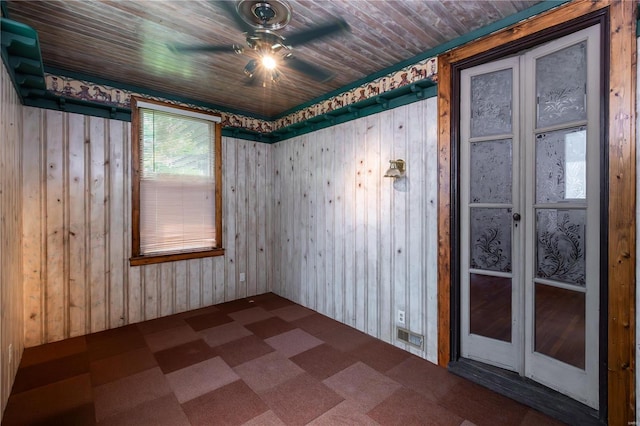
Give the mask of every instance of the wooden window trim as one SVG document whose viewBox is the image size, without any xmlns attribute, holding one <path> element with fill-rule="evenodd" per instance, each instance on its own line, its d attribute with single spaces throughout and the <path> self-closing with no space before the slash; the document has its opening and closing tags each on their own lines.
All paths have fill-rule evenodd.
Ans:
<svg viewBox="0 0 640 426">
<path fill-rule="evenodd" d="M 627 424 L 635 420 L 635 294 L 636 254 L 635 196 L 637 175 L 635 166 L 636 150 L 635 108 L 636 86 L 636 2 L 607 0 L 595 2 L 590 0 L 577 0 L 442 55 L 438 58 L 438 153 L 438 364 L 445 367 L 451 359 L 451 320 L 457 309 L 451 306 L 452 277 L 451 248 L 456 236 L 452 234 L 452 210 L 451 190 L 457 179 L 457 166 L 452 163 L 452 139 L 457 131 L 454 125 L 452 92 L 453 84 L 452 66 L 479 54 L 488 52 L 507 43 L 516 43 L 521 39 L 536 35 L 545 30 L 607 7 L 609 8 L 609 49 L 610 54 L 609 83 L 607 140 L 608 144 L 608 189 L 609 197 L 608 222 L 602 225 L 608 228 L 607 267 L 605 274 L 608 282 L 607 305 L 607 386 L 608 404 L 600 409 L 606 410 L 609 424 Z"/>
<path fill-rule="evenodd" d="M 214 168 L 215 180 L 215 210 L 216 220 L 215 227 L 217 247 L 210 250 L 202 250 L 154 255 L 140 255 L 140 153 L 138 140 L 139 136 L 140 116 L 137 102 L 144 102 L 159 105 L 168 106 L 175 109 L 199 113 L 204 111 L 154 100 L 131 96 L 131 135 L 132 154 L 131 175 L 132 189 L 131 193 L 132 217 L 132 254 L 129 265 L 134 266 L 218 256 L 224 255 L 222 225 L 222 127 L 220 122 L 215 123 L 214 158 L 215 164 Z M 220 117 L 216 113 L 210 115 Z"/>
</svg>

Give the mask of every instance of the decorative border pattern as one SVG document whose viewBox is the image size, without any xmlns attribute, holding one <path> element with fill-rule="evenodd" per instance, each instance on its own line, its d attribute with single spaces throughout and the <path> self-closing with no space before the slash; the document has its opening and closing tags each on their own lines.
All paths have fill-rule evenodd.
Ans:
<svg viewBox="0 0 640 426">
<path fill-rule="evenodd" d="M 57 96 L 128 109 L 130 109 L 131 96 L 137 96 L 164 101 L 177 105 L 181 105 L 218 114 L 222 117 L 222 127 L 240 128 L 259 133 L 269 133 L 332 111 L 337 110 L 421 80 L 429 79 L 433 82 L 437 82 L 437 61 L 435 57 L 423 60 L 391 73 L 290 114 L 274 121 L 268 121 L 247 116 L 180 102 L 168 100 L 159 97 L 146 95 L 88 81 L 45 73 L 45 78 L 47 90 Z"/>
</svg>

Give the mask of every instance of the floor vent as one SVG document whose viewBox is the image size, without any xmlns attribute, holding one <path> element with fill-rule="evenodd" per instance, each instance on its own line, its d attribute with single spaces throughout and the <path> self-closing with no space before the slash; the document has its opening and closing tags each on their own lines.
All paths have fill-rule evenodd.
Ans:
<svg viewBox="0 0 640 426">
<path fill-rule="evenodd" d="M 423 340 L 424 340 L 423 336 L 415 333 L 410 332 L 410 331 L 403 328 L 397 327 L 397 336 L 398 340 L 402 341 L 422 350 L 423 346 Z"/>
</svg>

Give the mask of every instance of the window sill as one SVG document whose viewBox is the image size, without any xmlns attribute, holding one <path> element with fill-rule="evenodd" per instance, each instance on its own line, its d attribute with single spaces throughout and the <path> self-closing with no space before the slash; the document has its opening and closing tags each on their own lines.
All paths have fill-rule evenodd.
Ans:
<svg viewBox="0 0 640 426">
<path fill-rule="evenodd" d="M 193 252 L 175 253 L 160 255 L 155 255 L 137 256 L 129 258 L 130 266 L 138 266 L 161 263 L 210 257 L 223 256 L 225 251 L 222 247 L 210 250 Z"/>
</svg>

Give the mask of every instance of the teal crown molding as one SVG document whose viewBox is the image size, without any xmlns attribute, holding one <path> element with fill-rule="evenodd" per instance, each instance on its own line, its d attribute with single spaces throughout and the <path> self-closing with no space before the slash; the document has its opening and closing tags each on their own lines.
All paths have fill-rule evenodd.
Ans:
<svg viewBox="0 0 640 426">
<path fill-rule="evenodd" d="M 277 142 L 435 96 L 437 80 L 435 56 L 501 29 L 566 3 L 571 0 L 546 0 L 530 8 L 450 41 L 416 56 L 272 117 L 266 117 L 148 90 L 53 68 L 43 68 L 37 32 L 29 26 L 7 19 L 6 1 L 0 0 L 2 11 L 2 58 L 22 103 L 28 106 L 58 110 L 125 121 L 130 121 L 131 113 L 128 102 L 112 102 L 103 88 L 135 95 L 149 96 L 220 113 L 223 118 L 223 135 L 265 143 Z M 63 80 L 77 79 L 86 95 L 92 86 L 96 96 L 67 96 L 70 92 L 47 85 L 58 76 Z M 388 87 L 380 82 L 389 78 L 396 80 L 402 74 L 398 87 Z M 410 69 L 414 73 L 412 82 L 404 78 Z M 94 100 L 98 95 L 103 95 L 102 102 Z"/>
</svg>

